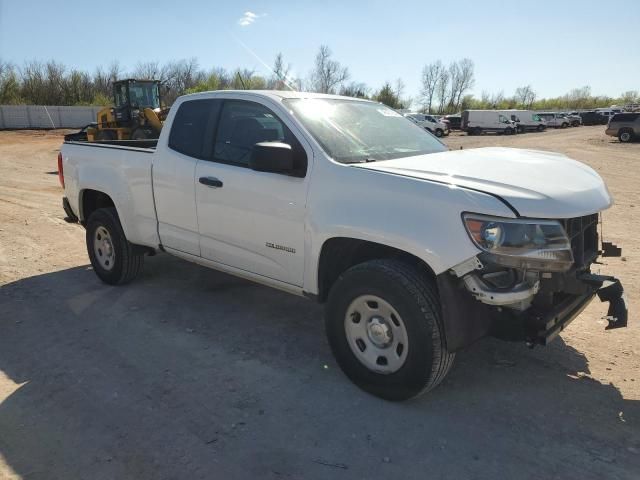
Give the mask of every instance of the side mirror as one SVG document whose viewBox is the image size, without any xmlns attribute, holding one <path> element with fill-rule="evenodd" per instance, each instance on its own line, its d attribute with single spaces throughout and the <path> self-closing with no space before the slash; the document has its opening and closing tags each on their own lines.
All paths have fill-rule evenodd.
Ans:
<svg viewBox="0 0 640 480">
<path fill-rule="evenodd" d="M 293 152 L 291 146 L 287 144 L 278 142 L 261 142 L 254 145 L 248 167 L 256 171 L 278 173 L 286 173 L 294 170 Z"/>
</svg>

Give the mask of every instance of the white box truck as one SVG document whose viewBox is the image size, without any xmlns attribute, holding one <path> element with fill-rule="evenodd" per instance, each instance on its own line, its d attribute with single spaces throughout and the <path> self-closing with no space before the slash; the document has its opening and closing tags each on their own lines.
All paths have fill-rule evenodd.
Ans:
<svg viewBox="0 0 640 480">
<path fill-rule="evenodd" d="M 466 110 L 462 112 L 462 118 L 461 129 L 471 135 L 479 135 L 485 132 L 493 132 L 505 134 L 512 134 L 516 132 L 516 123 L 509 119 L 503 112 L 495 110 Z"/>
<path fill-rule="evenodd" d="M 510 110 L 506 110 L 502 112 L 503 114 L 516 123 L 516 129 L 517 133 L 522 133 L 528 131 L 544 131 L 546 128 L 546 121 L 535 112 L 528 110 L 520 110 L 512 109 Z"/>
</svg>

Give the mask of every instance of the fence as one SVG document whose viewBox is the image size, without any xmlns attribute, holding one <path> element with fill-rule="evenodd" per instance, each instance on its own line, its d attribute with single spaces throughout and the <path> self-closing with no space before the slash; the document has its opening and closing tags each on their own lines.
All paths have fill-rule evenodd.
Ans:
<svg viewBox="0 0 640 480">
<path fill-rule="evenodd" d="M 62 128 L 79 128 L 96 121 L 97 112 L 104 107 L 82 106 L 48 106 L 26 105 L 0 105 L 0 129 L 39 129 Z"/>
</svg>

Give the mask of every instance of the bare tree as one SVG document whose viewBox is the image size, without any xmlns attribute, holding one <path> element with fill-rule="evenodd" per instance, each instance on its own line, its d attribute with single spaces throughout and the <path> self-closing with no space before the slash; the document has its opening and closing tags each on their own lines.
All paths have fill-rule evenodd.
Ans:
<svg viewBox="0 0 640 480">
<path fill-rule="evenodd" d="M 496 93 L 492 94 L 491 94 L 488 100 L 489 106 L 489 108 L 493 109 L 497 109 L 501 103 L 505 101 L 505 98 L 504 93 L 502 90 Z"/>
<path fill-rule="evenodd" d="M 424 112 L 431 112 L 436 95 L 436 89 L 441 73 L 444 68 L 443 63 L 440 60 L 424 66 L 422 71 L 421 84 L 421 90 L 420 92 Z"/>
<path fill-rule="evenodd" d="M 459 109 L 461 99 L 466 92 L 474 85 L 474 64 L 470 59 L 465 58 L 459 61 L 451 63 L 448 68 L 450 82 L 449 95 L 448 110 L 453 112 Z"/>
<path fill-rule="evenodd" d="M 369 98 L 369 88 L 365 83 L 353 81 L 348 84 L 343 85 L 340 90 L 340 95 L 361 98 Z"/>
<path fill-rule="evenodd" d="M 436 85 L 436 92 L 435 97 L 438 102 L 438 113 L 445 113 L 446 106 L 449 99 L 448 95 L 450 82 L 450 78 L 449 71 L 443 68 L 440 72 Z"/>
<path fill-rule="evenodd" d="M 473 87 L 475 82 L 474 69 L 474 64 L 472 60 L 468 58 L 464 58 L 458 62 L 457 73 L 458 76 L 456 80 L 457 86 L 456 96 L 454 104 L 455 106 L 455 111 L 459 109 L 462 97 Z"/>
<path fill-rule="evenodd" d="M 272 71 L 272 75 L 268 83 L 269 88 L 277 90 L 287 90 L 291 88 L 289 82 L 289 73 L 291 69 L 291 65 L 285 64 L 282 52 L 278 53 L 275 58 L 273 67 Z"/>
<path fill-rule="evenodd" d="M 532 105 L 536 98 L 536 93 L 529 84 L 525 86 L 519 87 L 515 90 L 514 99 L 517 105 L 518 105 L 525 109 L 530 109 Z"/>
<path fill-rule="evenodd" d="M 348 67 L 344 67 L 337 61 L 331 58 L 332 53 L 328 46 L 321 45 L 315 59 L 315 66 L 310 76 L 310 86 L 313 91 L 324 93 L 334 93 L 343 83 L 349 79 Z"/>
</svg>

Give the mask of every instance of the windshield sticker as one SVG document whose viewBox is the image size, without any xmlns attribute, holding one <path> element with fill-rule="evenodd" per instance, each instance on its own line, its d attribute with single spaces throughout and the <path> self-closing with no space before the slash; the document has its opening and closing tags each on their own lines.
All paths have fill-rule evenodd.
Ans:
<svg viewBox="0 0 640 480">
<path fill-rule="evenodd" d="M 390 109 L 382 108 L 376 110 L 384 116 L 391 117 L 400 117 L 402 116 L 398 113 Z"/>
</svg>

